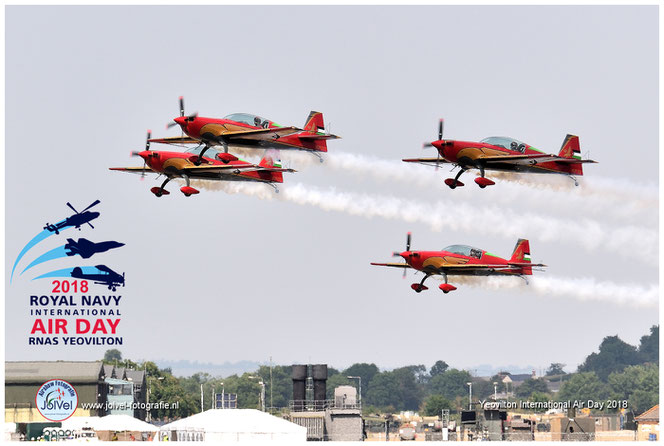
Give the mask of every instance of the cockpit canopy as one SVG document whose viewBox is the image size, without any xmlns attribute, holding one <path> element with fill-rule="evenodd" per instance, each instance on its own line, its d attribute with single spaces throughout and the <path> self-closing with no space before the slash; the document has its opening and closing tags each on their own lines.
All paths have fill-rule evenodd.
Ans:
<svg viewBox="0 0 664 446">
<path fill-rule="evenodd" d="M 523 153 L 527 145 L 527 144 L 513 138 L 507 137 L 489 137 L 479 141 L 482 143 L 488 144 Z"/>
<path fill-rule="evenodd" d="M 268 128 L 272 122 L 259 116 L 245 113 L 235 113 L 227 116 L 222 119 L 230 120 L 258 127 Z"/>
<path fill-rule="evenodd" d="M 207 147 L 209 148 L 205 151 L 204 158 L 216 159 L 217 154 L 222 153 L 222 152 L 214 147 Z M 202 146 L 197 146 L 186 150 L 186 153 L 189 153 L 200 156 L 200 154 L 204 149 L 205 147 L 201 145 Z"/>
<path fill-rule="evenodd" d="M 469 246 L 465 245 L 451 245 L 444 248 L 443 251 L 444 251 L 469 257 L 474 257 L 480 259 L 482 256 L 483 250 Z"/>
</svg>

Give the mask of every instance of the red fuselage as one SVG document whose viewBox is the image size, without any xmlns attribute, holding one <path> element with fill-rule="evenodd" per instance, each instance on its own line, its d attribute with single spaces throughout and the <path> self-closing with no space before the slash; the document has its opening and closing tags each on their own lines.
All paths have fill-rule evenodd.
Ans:
<svg viewBox="0 0 664 446">
<path fill-rule="evenodd" d="M 542 155 L 542 152 L 525 143 L 521 143 L 516 150 L 482 142 L 475 142 L 452 140 L 439 140 L 431 143 L 437 150 L 440 156 L 451 163 L 457 164 L 463 167 L 474 167 L 476 164 L 475 160 L 487 157 L 510 155 Z M 524 172 L 547 173 L 558 173 L 583 175 L 574 164 L 563 164 L 552 161 L 546 161 L 544 162 L 534 162 L 531 164 L 493 163 L 485 168 L 492 170 Z"/>
<path fill-rule="evenodd" d="M 195 165 L 199 158 L 197 154 L 182 152 L 150 151 L 143 151 L 138 153 L 152 170 L 156 172 L 177 176 L 185 173 L 184 167 L 190 167 Z M 259 181 L 268 182 L 283 183 L 283 177 L 280 172 L 258 171 L 249 171 L 235 170 L 231 168 L 223 171 L 229 173 L 222 178 L 218 172 L 195 172 L 186 171 L 186 175 L 193 179 L 236 180 Z M 253 164 L 239 159 L 226 162 L 217 159 L 209 158 L 204 156 L 202 165 L 236 166 L 240 168 L 249 165 Z"/>
</svg>

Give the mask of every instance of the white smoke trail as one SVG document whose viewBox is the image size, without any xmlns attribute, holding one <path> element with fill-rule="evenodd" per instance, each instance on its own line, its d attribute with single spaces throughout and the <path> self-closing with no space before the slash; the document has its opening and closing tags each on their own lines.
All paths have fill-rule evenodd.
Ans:
<svg viewBox="0 0 664 446">
<path fill-rule="evenodd" d="M 517 200 L 532 207 L 545 207 L 550 210 L 554 206 L 559 210 L 588 214 L 600 213 L 608 217 L 615 217 L 627 222 L 647 223 L 657 226 L 658 186 L 637 184 L 623 179 L 604 179 L 593 177 L 579 177 L 580 187 L 575 187 L 573 181 L 561 175 L 544 175 L 501 172 L 490 172 L 489 177 L 500 183 L 500 194 L 491 195 L 491 201 L 510 204 Z M 400 160 L 387 160 L 371 156 L 340 152 L 330 152 L 323 155 L 325 162 L 321 165 L 317 158 L 307 153 L 291 151 L 282 151 L 281 156 L 287 165 L 298 169 L 319 165 L 365 178 L 369 177 L 382 182 L 395 181 L 430 190 L 439 190 L 443 193 L 451 193 L 443 183 L 443 178 L 454 175 L 448 173 L 450 165 L 442 165 L 438 174 L 432 167 L 415 164 L 404 163 Z M 467 178 L 473 176 L 473 172 L 465 174 Z M 525 190 L 523 186 L 530 188 Z"/>
<path fill-rule="evenodd" d="M 485 277 L 449 276 L 449 282 L 455 285 L 476 287 L 484 289 L 501 290 L 508 289 L 523 292 L 531 292 L 549 297 L 569 297 L 583 301 L 593 301 L 610 302 L 615 304 L 648 308 L 657 308 L 659 303 L 659 292 L 657 284 L 644 285 L 633 283 L 624 283 L 620 284 L 609 281 L 598 281 L 593 278 L 568 278 L 545 275 L 528 277 L 530 284 L 526 284 L 524 280 L 516 277 L 501 277 L 497 276 Z M 432 276 L 440 280 L 437 276 Z"/>
<path fill-rule="evenodd" d="M 567 242 L 593 252 L 600 248 L 625 256 L 633 257 L 647 263 L 657 264 L 658 258 L 658 231 L 634 225 L 623 225 L 617 228 L 610 228 L 601 222 L 589 218 L 561 219 L 529 212 L 518 212 L 499 206 L 492 205 L 480 207 L 472 204 L 441 201 L 429 203 L 387 196 L 342 192 L 334 189 L 322 190 L 299 183 L 280 186 L 282 192 L 276 195 L 267 185 L 220 182 L 216 183 L 197 181 L 194 187 L 212 190 L 223 190 L 231 194 L 241 193 L 264 199 L 278 199 L 302 205 L 314 206 L 327 211 L 334 211 L 368 218 L 377 217 L 428 224 L 433 231 L 451 230 L 507 237 L 528 237 L 547 242 Z"/>
</svg>

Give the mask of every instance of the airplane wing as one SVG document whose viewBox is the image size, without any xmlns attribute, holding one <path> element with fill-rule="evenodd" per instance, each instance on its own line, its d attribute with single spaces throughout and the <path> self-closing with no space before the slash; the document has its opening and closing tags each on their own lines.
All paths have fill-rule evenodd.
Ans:
<svg viewBox="0 0 664 446">
<path fill-rule="evenodd" d="M 245 141 L 249 140 L 252 141 L 273 140 L 302 130 L 296 127 L 291 126 L 287 127 L 279 127 L 264 129 L 251 129 L 227 132 L 221 134 L 229 144 L 240 140 Z M 176 137 L 172 137 L 153 139 L 149 139 L 150 142 L 176 145 L 183 144 L 201 144 L 201 141 L 187 136 L 180 136 Z"/>
<path fill-rule="evenodd" d="M 434 166 L 447 163 L 450 164 L 455 164 L 441 157 L 439 158 L 422 158 L 406 159 L 402 159 L 403 162 L 417 163 L 425 165 L 434 165 Z"/>
<path fill-rule="evenodd" d="M 384 266 L 402 268 L 413 268 L 409 265 L 404 263 L 373 263 L 372 261 L 371 265 L 378 266 Z"/>
<path fill-rule="evenodd" d="M 291 126 L 289 127 L 280 127 L 264 129 L 258 129 L 246 130 L 223 133 L 222 136 L 227 139 L 230 144 L 236 140 L 251 140 L 255 141 L 270 140 L 274 140 L 301 130 L 296 127 Z"/>
<path fill-rule="evenodd" d="M 297 172 L 293 169 L 270 167 L 265 167 L 253 164 L 239 165 L 232 165 L 216 165 L 186 166 L 182 169 L 192 173 L 201 173 L 205 172 L 210 173 L 231 173 L 235 171 L 246 172 L 254 171 L 275 172 Z"/>
<path fill-rule="evenodd" d="M 115 167 L 113 168 L 109 168 L 109 170 L 117 171 L 121 171 L 131 173 L 145 174 L 146 173 L 157 173 L 147 167 Z"/>
<path fill-rule="evenodd" d="M 547 162 L 554 162 L 568 164 L 591 163 L 597 163 L 592 160 L 584 160 L 573 158 L 566 158 L 555 155 L 539 154 L 525 154 L 523 155 L 486 156 L 476 158 L 475 161 L 483 163 L 488 166 L 492 164 L 532 165 Z"/>
<path fill-rule="evenodd" d="M 168 144 L 200 144 L 200 141 L 195 139 L 188 136 L 180 136 L 176 137 L 171 137 L 163 138 L 149 139 L 149 142 Z"/>
</svg>

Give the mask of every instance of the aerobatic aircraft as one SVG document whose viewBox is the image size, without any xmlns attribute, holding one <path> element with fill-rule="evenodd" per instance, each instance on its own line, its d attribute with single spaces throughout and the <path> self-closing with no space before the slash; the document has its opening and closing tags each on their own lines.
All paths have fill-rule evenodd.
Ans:
<svg viewBox="0 0 664 446">
<path fill-rule="evenodd" d="M 191 149 L 186 152 L 171 152 L 150 150 L 150 131 L 148 137 L 145 150 L 140 152 L 133 152 L 132 155 L 142 157 L 145 165 L 141 167 L 116 167 L 109 170 L 141 174 L 150 173 L 164 174 L 166 178 L 160 187 L 152 187 L 151 192 L 158 197 L 171 193 L 164 188 L 168 182 L 175 178 L 183 178 L 187 184 L 179 189 L 187 197 L 200 192 L 196 189 L 190 186 L 190 180 L 195 179 L 221 181 L 239 181 L 262 182 L 270 185 L 278 192 L 277 187 L 272 183 L 283 183 L 283 172 L 295 172 L 295 170 L 281 167 L 277 150 L 267 150 L 264 156 L 258 165 L 242 160 L 229 153 L 221 152 L 214 148 L 204 148 L 200 146 Z M 201 156 L 202 152 L 207 150 L 206 156 Z"/>
<path fill-rule="evenodd" d="M 371 263 L 371 265 L 404 268 L 404 278 L 407 269 L 411 268 L 423 272 L 425 276 L 420 283 L 412 283 L 411 288 L 418 293 L 429 288 L 423 284 L 431 275 L 439 275 L 443 277 L 445 282 L 438 287 L 446 294 L 458 288 L 448 283 L 448 276 L 483 276 L 498 275 L 517 276 L 527 280 L 524 276 L 532 275 L 532 267 L 543 267 L 547 265 L 531 263 L 529 241 L 524 239 L 519 239 L 509 261 L 481 249 L 463 245 L 451 245 L 439 251 L 410 251 L 411 233 L 407 234 L 406 248 L 405 252 L 394 252 L 392 256 L 404 258 L 405 263 Z"/>
<path fill-rule="evenodd" d="M 180 145 L 185 144 L 201 144 L 205 147 L 199 156 L 204 156 L 210 146 L 222 146 L 224 152 L 228 153 L 229 147 L 290 149 L 307 151 L 317 156 L 323 162 L 320 152 L 327 152 L 327 140 L 340 138 L 326 131 L 322 113 L 311 111 L 307 119 L 303 129 L 292 126 L 281 126 L 272 121 L 253 114 L 241 113 L 235 113 L 220 119 L 201 117 L 196 113 L 185 116 L 183 98 L 180 96 L 180 116 L 175 118 L 167 127 L 178 125 L 182 128 L 183 135 L 179 137 L 173 137 L 152 139 L 150 142 Z"/>
<path fill-rule="evenodd" d="M 425 158 L 403 159 L 404 162 L 417 163 L 438 166 L 442 164 L 451 164 L 460 169 L 455 178 L 446 178 L 445 183 L 452 189 L 465 185 L 458 179 L 464 172 L 470 169 L 478 169 L 481 175 L 474 180 L 481 189 L 496 183 L 490 179 L 485 177 L 486 170 L 526 173 L 537 173 L 560 174 L 569 176 L 578 187 L 576 176 L 583 176 L 583 163 L 597 163 L 589 159 L 581 159 L 579 140 L 578 136 L 567 134 L 558 155 L 547 154 L 527 144 L 513 138 L 505 137 L 489 137 L 477 142 L 472 142 L 443 139 L 443 122 L 442 118 L 439 123 L 439 139 L 424 146 L 437 148 L 438 154 L 437 158 Z"/>
<path fill-rule="evenodd" d="M 98 212 L 90 212 L 88 210 L 101 202 L 97 200 L 80 212 L 79 212 L 68 202 L 65 204 L 75 212 L 75 214 L 56 224 L 50 224 L 47 222 L 43 229 L 53 232 L 57 235 L 61 229 L 68 227 L 74 227 L 80 230 L 80 226 L 87 223 L 90 227 L 94 229 L 94 227 L 90 222 L 90 221 L 99 217 L 100 213 Z"/>
<path fill-rule="evenodd" d="M 88 258 L 97 253 L 101 253 L 113 249 L 124 246 L 124 243 L 113 241 L 107 241 L 95 243 L 84 238 L 80 238 L 76 242 L 72 238 L 68 238 L 67 242 L 64 246 L 65 252 L 67 256 L 79 255 L 83 258 Z"/>
<path fill-rule="evenodd" d="M 93 283 L 107 286 L 109 290 L 116 291 L 118 286 L 125 286 L 125 276 L 124 271 L 121 275 L 104 265 L 96 265 L 95 267 L 100 273 L 84 273 L 80 267 L 74 267 L 70 274 L 72 278 L 94 281 Z"/>
</svg>

